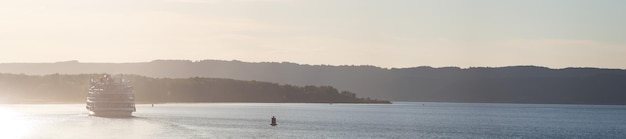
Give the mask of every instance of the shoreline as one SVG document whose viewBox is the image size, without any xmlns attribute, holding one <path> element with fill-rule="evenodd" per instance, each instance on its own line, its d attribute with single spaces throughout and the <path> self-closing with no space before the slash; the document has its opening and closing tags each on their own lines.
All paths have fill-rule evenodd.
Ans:
<svg viewBox="0 0 626 139">
<path fill-rule="evenodd" d="M 394 103 L 390 101 L 388 102 L 157 102 L 153 103 L 145 102 L 137 102 L 134 104 L 185 104 L 206 103 L 292 103 L 313 104 L 392 104 Z M 83 104 L 86 102 L 58 102 L 50 101 L 48 102 L 0 102 L 0 105 L 7 104 Z"/>
</svg>

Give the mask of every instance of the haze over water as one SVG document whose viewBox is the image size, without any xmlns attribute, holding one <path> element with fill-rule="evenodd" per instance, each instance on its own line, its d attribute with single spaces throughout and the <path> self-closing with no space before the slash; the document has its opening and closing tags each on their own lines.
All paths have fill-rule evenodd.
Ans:
<svg viewBox="0 0 626 139">
<path fill-rule="evenodd" d="M 0 138 L 620 138 L 626 136 L 626 106 L 594 105 L 555 105 L 533 104 L 478 104 L 456 103 L 415 103 L 397 102 L 393 104 L 331 104 L 271 103 L 220 103 L 174 104 L 138 105 L 137 111 L 132 118 L 108 118 L 88 116 L 83 104 L 22 104 L 0 105 L 1 120 L 0 128 L 4 131 Z M 277 116 L 278 126 L 273 127 L 269 125 L 271 116 Z"/>
<path fill-rule="evenodd" d="M 138 102 L 328 102 L 324 99 L 367 97 L 398 101 L 540 103 L 586 104 L 624 104 L 626 76 L 626 38 L 626 0 L 604 0 L 600 1 L 562 0 L 538 1 L 520 0 L 219 0 L 0 0 L 0 103 L 78 102 L 82 104 L 0 104 L 0 139 L 25 138 L 104 138 L 289 138 L 576 138 L 626 138 L 626 105 L 479 104 L 400 102 L 389 104 L 220 103 L 138 105 L 133 117 L 123 118 L 88 117 L 84 102 L 89 75 L 63 75 L 68 74 L 134 74 L 138 80 L 132 80 Z M 192 60 L 181 64 L 161 65 L 159 59 Z M 192 63 L 210 61 L 227 64 L 196 66 Z M 272 115 L 278 119 L 278 126 L 269 126 Z M 164 79 L 166 75 L 177 75 L 179 79 Z M 328 85 L 332 87 L 306 87 L 309 85 Z M 247 64 L 238 60 L 265 63 Z M 84 65 L 84 71 L 71 65 Z M 600 68 L 570 68 L 566 67 L 595 67 Z M 204 71 L 192 74 L 193 70 Z"/>
</svg>

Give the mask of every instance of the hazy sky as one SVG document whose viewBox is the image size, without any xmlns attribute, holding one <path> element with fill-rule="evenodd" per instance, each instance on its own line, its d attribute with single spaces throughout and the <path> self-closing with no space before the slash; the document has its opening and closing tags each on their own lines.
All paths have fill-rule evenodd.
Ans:
<svg viewBox="0 0 626 139">
<path fill-rule="evenodd" d="M 84 62 L 145 62 L 157 59 L 181 59 L 198 60 L 207 59 L 280 62 L 285 61 L 307 64 L 355 65 L 373 65 L 385 67 L 444 66 L 486 66 L 535 65 L 557 68 L 568 67 L 587 67 L 626 68 L 626 1 L 621 0 L 394 0 L 0 0 L 0 63 L 29 62 L 51 62 L 73 60 Z"/>
</svg>

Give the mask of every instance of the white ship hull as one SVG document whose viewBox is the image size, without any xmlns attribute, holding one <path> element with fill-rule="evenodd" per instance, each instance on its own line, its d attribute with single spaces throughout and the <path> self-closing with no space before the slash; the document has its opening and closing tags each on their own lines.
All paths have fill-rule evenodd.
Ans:
<svg viewBox="0 0 626 139">
<path fill-rule="evenodd" d="M 128 117 L 132 116 L 132 112 L 136 111 L 133 109 L 135 108 L 101 108 L 95 111 L 91 110 L 89 110 L 89 115 L 93 116 L 112 117 Z"/>
<path fill-rule="evenodd" d="M 109 117 L 132 117 L 132 111 L 89 111 L 89 115 L 92 116 Z"/>
</svg>

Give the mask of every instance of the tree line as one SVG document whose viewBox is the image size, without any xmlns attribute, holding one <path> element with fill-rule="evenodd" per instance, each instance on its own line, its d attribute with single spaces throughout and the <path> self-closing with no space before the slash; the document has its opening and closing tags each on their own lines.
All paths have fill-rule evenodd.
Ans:
<svg viewBox="0 0 626 139">
<path fill-rule="evenodd" d="M 355 93 L 348 91 L 340 91 L 331 86 L 298 86 L 266 82 L 254 81 L 247 81 L 230 79 L 197 77 L 187 78 L 154 78 L 136 75 L 114 75 L 114 78 L 123 78 L 130 81 L 134 88 L 135 98 L 138 103 L 156 103 L 179 102 L 256 102 L 301 103 L 391 103 L 388 101 L 366 98 L 358 98 Z M 0 74 L 0 94 L 4 98 L 0 98 L 0 102 L 11 103 L 48 103 L 61 102 L 65 103 L 84 102 L 89 84 L 89 80 L 98 78 L 103 74 L 83 74 L 69 75 L 61 74 L 39 75 L 9 74 Z"/>
</svg>

